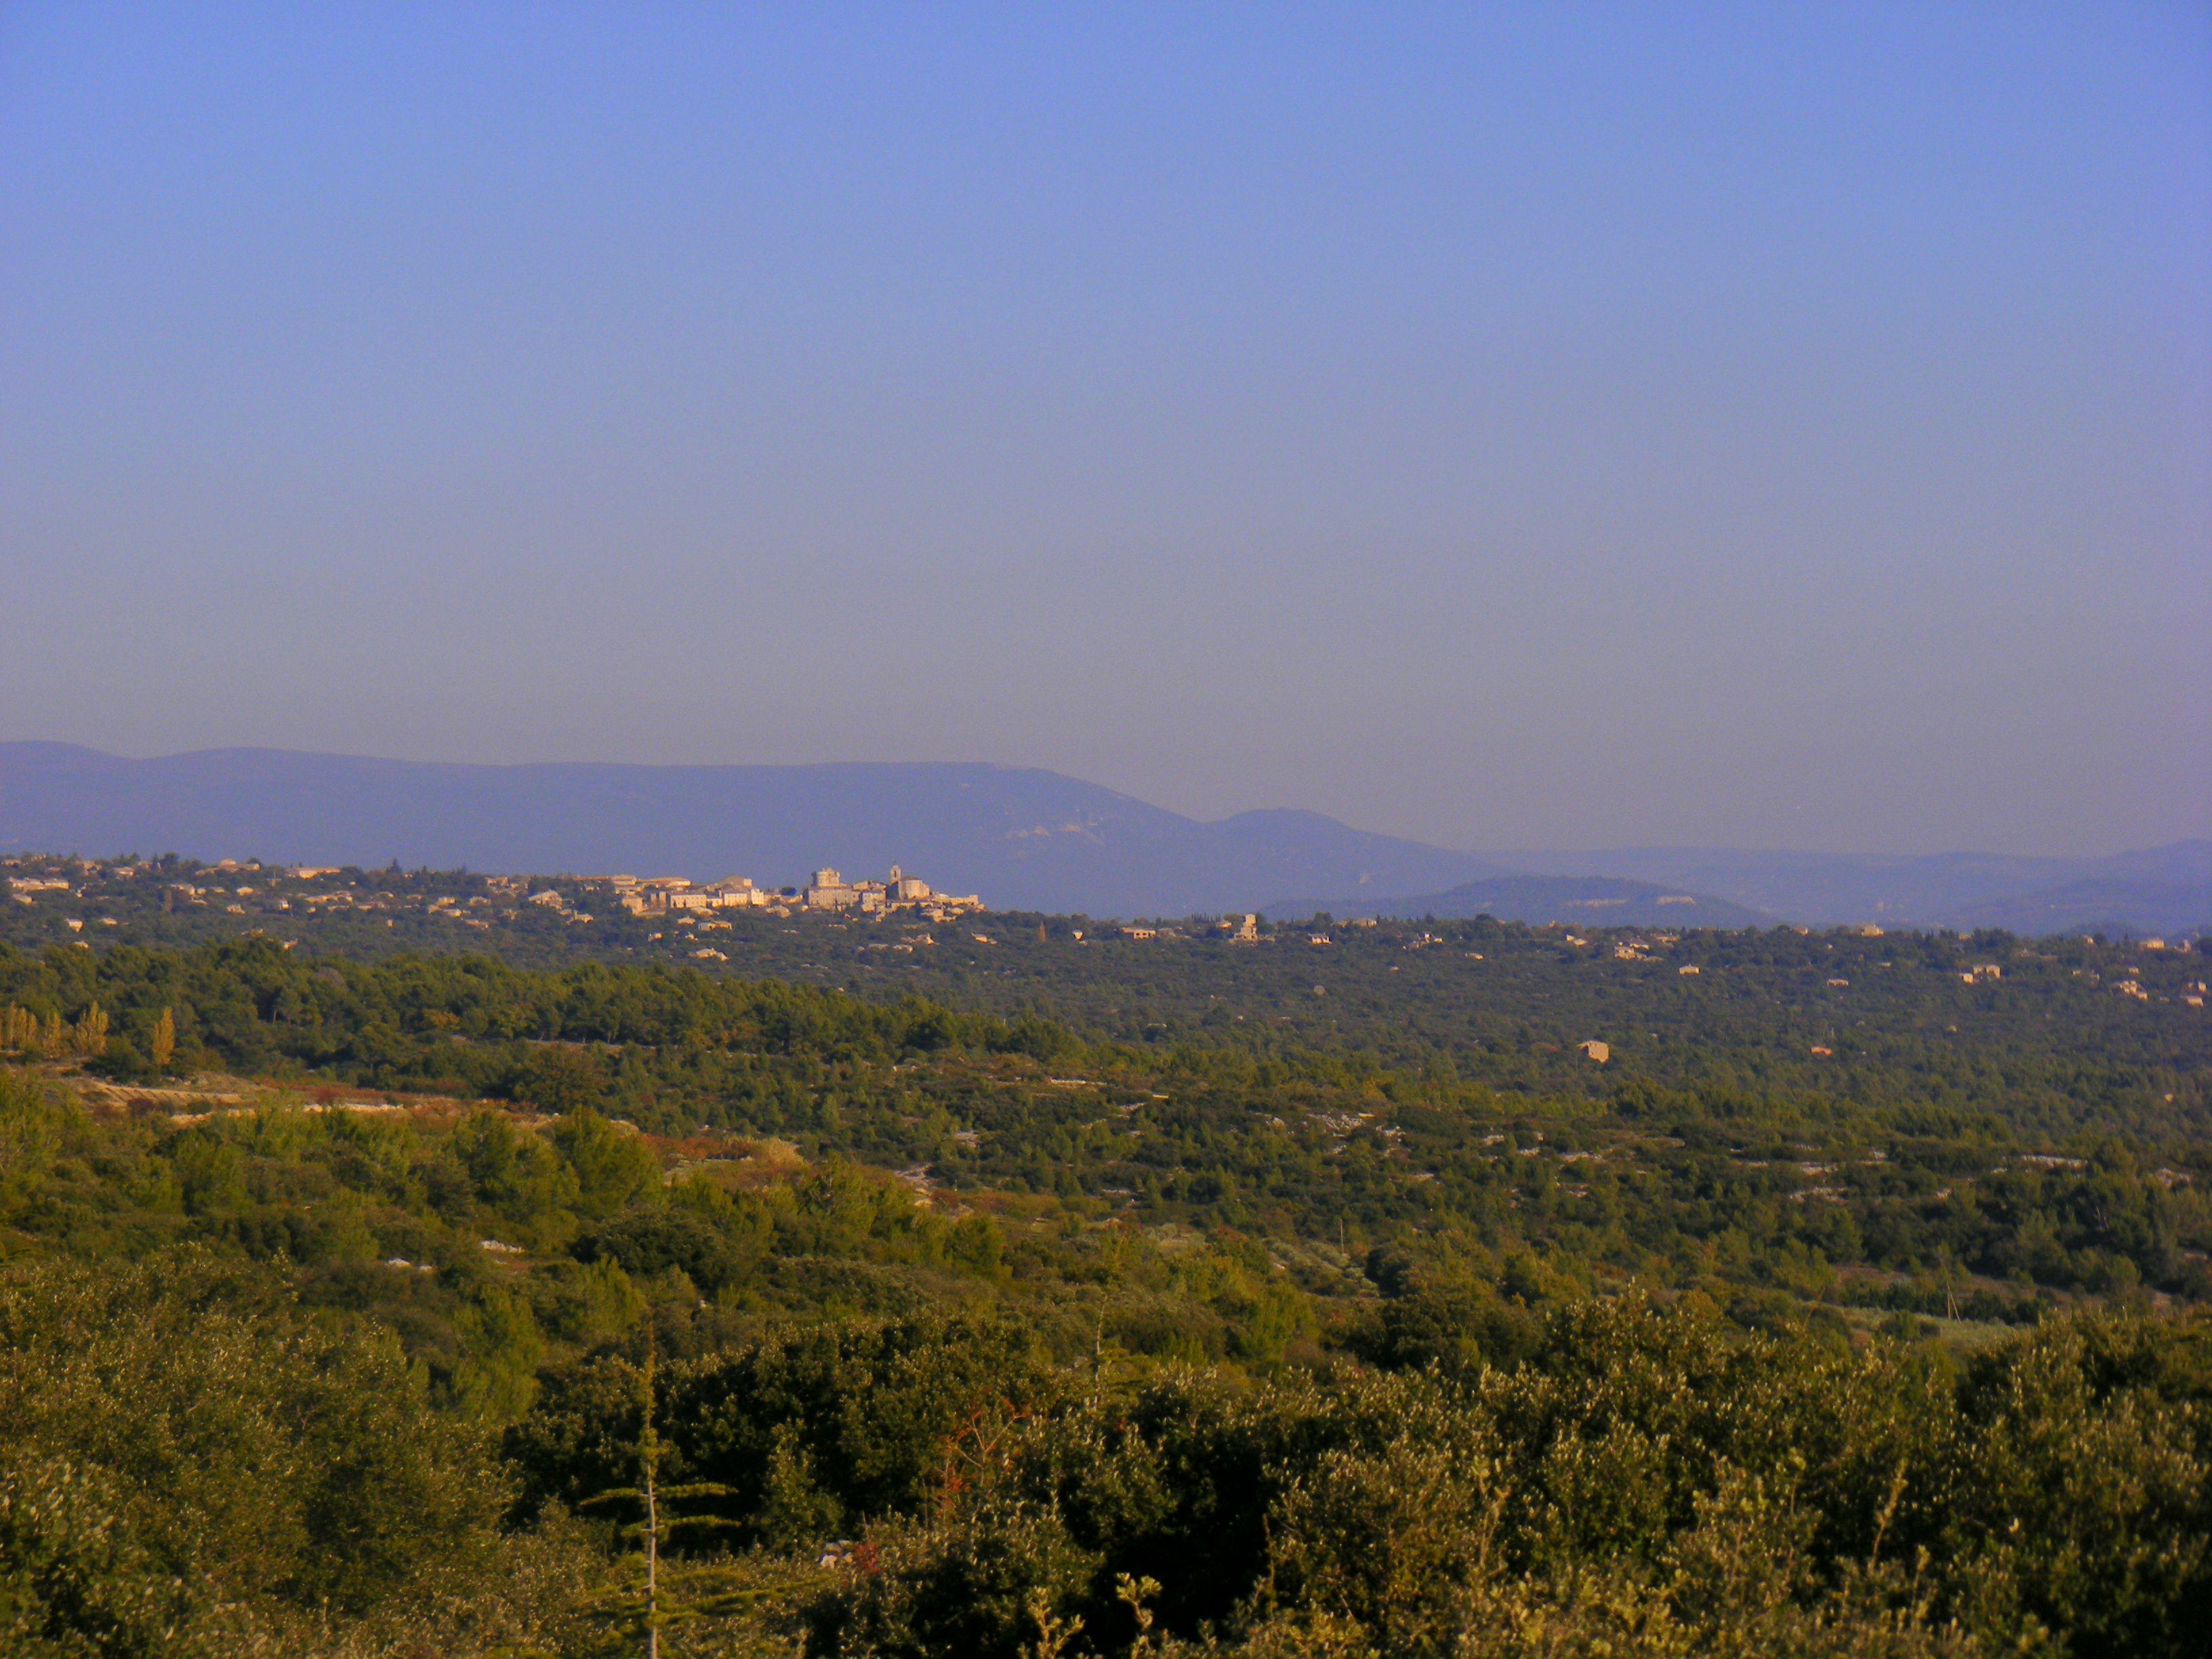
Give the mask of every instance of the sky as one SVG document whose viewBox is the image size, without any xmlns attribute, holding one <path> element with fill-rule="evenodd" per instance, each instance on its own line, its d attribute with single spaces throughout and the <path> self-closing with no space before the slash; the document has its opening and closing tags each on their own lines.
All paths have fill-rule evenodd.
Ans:
<svg viewBox="0 0 2212 1659">
<path fill-rule="evenodd" d="M 2101 853 L 2212 833 L 2212 10 L 2186 3 L 1065 5 L 38 4 L 0 6 L 0 739 L 63 739 L 134 757 L 240 744 L 450 761 L 976 760 L 1056 769 L 1204 817 L 1284 805 L 1465 849 L 1705 844 L 1864 852 Z"/>
</svg>

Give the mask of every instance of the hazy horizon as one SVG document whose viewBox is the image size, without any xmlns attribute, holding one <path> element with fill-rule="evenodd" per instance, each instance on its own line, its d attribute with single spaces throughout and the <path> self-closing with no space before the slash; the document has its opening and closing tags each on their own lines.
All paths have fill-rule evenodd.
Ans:
<svg viewBox="0 0 2212 1659">
<path fill-rule="evenodd" d="M 975 761 L 1059 771 L 1205 821 L 1278 806 L 1467 851 L 1667 848 L 2096 855 L 2212 835 L 2212 18 L 2189 4 L 1627 9 L 823 8 L 726 15 L 668 7 L 119 8 L 21 4 L 0 16 L 0 730 L 137 757 L 234 745 L 472 763 Z"/>
<path fill-rule="evenodd" d="M 1456 846 L 1443 842 L 1423 843 L 1444 850 L 1502 860 L 1544 860 L 1602 853 L 1719 853 L 1794 857 L 1882 860 L 1961 856 L 2094 858 L 2205 842 L 2212 837 L 2185 836 L 2166 842 L 2095 848 L 2079 854 L 2042 855 L 1989 844 L 1936 848 L 1913 854 L 1881 848 L 1649 842 L 1584 845 L 1571 842 L 1523 846 Z M 1088 783 L 1097 782 L 1074 773 L 971 760 L 871 762 L 730 763 L 637 762 L 603 757 L 568 760 L 469 762 L 428 760 L 414 764 L 525 768 L 538 766 L 621 767 L 632 766 L 671 769 L 747 765 L 840 767 L 859 765 L 960 768 L 982 764 L 1014 771 L 1042 771 Z M 255 745 L 211 745 L 204 750 L 127 756 L 112 750 L 96 750 L 120 760 L 161 760 L 202 753 L 224 752 L 315 754 L 325 757 L 369 761 L 410 761 L 410 757 L 285 749 Z M 1273 802 L 1235 808 L 1211 817 L 1182 814 L 1200 823 L 1219 823 L 1245 815 L 1316 811 L 1294 803 Z M 1389 835 L 1355 818 L 1340 818 L 1347 829 Z M 1131 794 L 1146 805 L 1163 805 Z M 0 738 L 0 744 L 40 740 Z M 1553 873 L 1531 866 L 1528 873 Z"/>
</svg>

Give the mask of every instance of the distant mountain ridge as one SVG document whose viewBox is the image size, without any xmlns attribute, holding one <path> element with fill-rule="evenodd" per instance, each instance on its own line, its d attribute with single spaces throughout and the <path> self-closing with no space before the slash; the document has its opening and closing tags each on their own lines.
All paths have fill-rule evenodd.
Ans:
<svg viewBox="0 0 2212 1659">
<path fill-rule="evenodd" d="M 0 851 L 173 852 L 204 859 L 253 856 L 280 862 L 422 865 L 541 872 L 677 874 L 703 880 L 736 872 L 774 886 L 799 883 L 817 865 L 878 876 L 895 861 L 945 891 L 980 893 L 991 906 L 1125 916 L 1252 909 L 1284 890 L 1407 892 L 1502 872 L 1495 860 L 1353 830 L 1316 812 L 1262 810 L 1204 823 L 1108 789 L 1043 770 L 959 763 L 688 767 L 574 763 L 501 766 L 414 763 L 253 749 L 217 750 L 138 761 L 58 743 L 0 743 Z"/>
<path fill-rule="evenodd" d="M 1474 854 L 1355 830 L 1316 812 L 1267 809 L 1204 823 L 1120 793 L 1044 770 L 961 763 L 667 767 L 606 763 L 453 765 L 240 748 L 131 761 L 68 744 L 0 743 L 0 852 L 178 853 L 209 860 L 253 856 L 280 862 L 423 865 L 538 872 L 748 875 L 767 885 L 796 884 L 817 865 L 878 876 L 895 861 L 945 890 L 980 893 L 991 906 L 1123 917 L 1262 910 L 1279 915 L 1469 915 L 1644 926 L 1741 926 L 1753 921 L 2188 934 L 2212 932 L 2212 839 L 2094 859 L 2042 859 L 1974 854 L 1906 857 L 1686 848 Z"/>
<path fill-rule="evenodd" d="M 1268 907 L 1272 914 L 1290 918 L 1325 913 L 1342 918 L 1362 917 L 1464 919 L 1486 915 L 1501 921 L 1604 927 L 1740 927 L 1772 922 L 1775 918 L 1722 899 L 1662 884 L 1607 877 L 1508 876 L 1470 881 L 1443 892 L 1381 899 L 1283 899 Z"/>
<path fill-rule="evenodd" d="M 2145 934 L 2199 934 L 2212 930 L 2212 840 L 2196 840 L 2102 857 L 2040 858 L 1969 853 L 1910 856 L 1838 854 L 1702 848 L 1639 848 L 1568 854 L 1534 851 L 1499 853 L 1500 862 L 1540 873 L 1565 874 L 1595 869 L 1634 879 L 1676 884 L 1800 924 L 1999 928 L 2026 934 L 2099 931 Z"/>
</svg>

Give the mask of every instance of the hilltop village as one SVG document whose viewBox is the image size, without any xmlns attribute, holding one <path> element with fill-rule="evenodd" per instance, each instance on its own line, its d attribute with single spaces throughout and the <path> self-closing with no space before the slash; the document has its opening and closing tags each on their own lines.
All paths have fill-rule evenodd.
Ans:
<svg viewBox="0 0 2212 1659">
<path fill-rule="evenodd" d="M 681 878 L 640 878 L 625 875 L 586 879 L 611 889 L 617 903 L 633 915 L 641 916 L 734 908 L 764 908 L 773 915 L 787 915 L 797 910 L 879 914 L 909 910 L 931 921 L 950 920 L 985 908 L 979 896 L 937 893 L 927 881 L 908 875 L 894 864 L 886 880 L 847 879 L 835 867 L 817 868 L 805 888 L 769 889 L 757 886 L 749 878 L 735 877 L 702 886 Z M 532 902 L 545 902 L 545 895 L 533 895 Z"/>
<path fill-rule="evenodd" d="M 356 924 L 406 928 L 409 918 L 483 930 L 543 920 L 568 930 L 629 920 L 691 928 L 722 926 L 715 918 L 742 911 L 779 919 L 800 914 L 937 924 L 982 911 L 979 896 L 942 893 L 894 865 L 885 879 L 848 879 L 834 867 L 817 868 L 805 885 L 774 888 L 738 876 L 702 884 L 680 877 L 503 875 L 222 860 L 210 864 L 173 857 L 100 860 L 31 855 L 0 860 L 9 905 L 0 906 L 4 933 L 19 944 L 56 934 L 82 943 L 136 921 L 187 927 L 194 915 L 236 917 L 248 929 L 283 932 L 317 918 L 352 918 Z"/>
</svg>

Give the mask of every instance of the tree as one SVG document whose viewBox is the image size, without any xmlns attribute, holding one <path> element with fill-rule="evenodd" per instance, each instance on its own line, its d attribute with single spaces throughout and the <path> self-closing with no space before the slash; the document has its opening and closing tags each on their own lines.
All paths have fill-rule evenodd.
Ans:
<svg viewBox="0 0 2212 1659">
<path fill-rule="evenodd" d="M 467 1596 L 496 1580 L 505 1484 L 480 1437 L 430 1407 L 391 1334 L 368 1328 L 335 1328 L 289 1315 L 278 1276 L 190 1250 L 128 1267 L 55 1262 L 15 1267 L 0 1281 L 0 1648 L 10 1652 L 183 1654 L 309 1650 L 308 1628 L 325 1619 L 381 1618 L 425 1595 Z"/>
<path fill-rule="evenodd" d="M 462 1352 L 450 1379 L 451 1395 L 470 1416 L 483 1421 L 508 1421 L 521 1416 L 538 1393 L 537 1371 L 544 1357 L 544 1340 L 528 1304 L 519 1297 L 496 1286 L 479 1291 L 473 1304 L 459 1310 L 453 1320 Z"/>
<path fill-rule="evenodd" d="M 669 1514 L 663 1504 L 691 1499 L 731 1496 L 730 1489 L 719 1484 L 696 1482 L 663 1487 L 658 1480 L 664 1450 L 657 1431 L 657 1343 L 648 1325 L 646 1358 L 640 1374 L 641 1430 L 635 1449 L 639 1478 L 638 1486 L 607 1489 L 586 1500 L 586 1508 L 611 1504 L 635 1504 L 642 1518 L 622 1530 L 640 1547 L 628 1562 L 641 1581 L 637 1593 L 605 1603 L 602 1615 L 644 1643 L 646 1659 L 659 1659 L 660 1630 L 672 1625 L 742 1610 L 771 1592 L 760 1589 L 732 1589 L 724 1574 L 712 1568 L 681 1570 L 663 1578 L 663 1539 L 678 1528 L 717 1528 L 732 1525 L 720 1516 Z"/>
<path fill-rule="evenodd" d="M 592 1220 L 610 1218 L 641 1196 L 659 1193 L 660 1170 L 658 1160 L 633 1132 L 625 1133 L 592 1110 L 580 1109 L 567 1116 L 550 1136 L 562 1159 L 575 1174 L 578 1212 Z"/>
<path fill-rule="evenodd" d="M 556 1045 L 541 1050 L 530 1060 L 518 1083 L 518 1094 L 546 1112 L 565 1114 L 592 1108 L 605 1098 L 608 1082 L 605 1066 L 587 1050 Z"/>
</svg>

